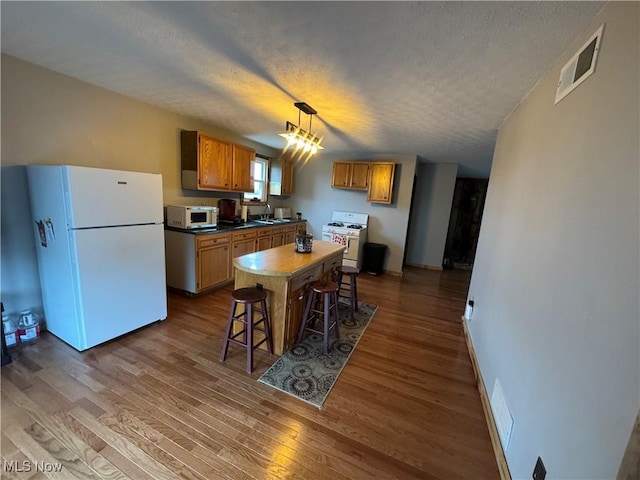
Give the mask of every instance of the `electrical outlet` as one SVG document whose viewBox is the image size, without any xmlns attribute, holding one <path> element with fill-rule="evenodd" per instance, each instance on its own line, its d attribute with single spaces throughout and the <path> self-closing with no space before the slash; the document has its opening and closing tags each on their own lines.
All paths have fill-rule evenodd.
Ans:
<svg viewBox="0 0 640 480">
<path fill-rule="evenodd" d="M 540 457 L 538 457 L 532 476 L 533 480 L 544 480 L 546 475 L 546 470 L 542 461 Z"/>
</svg>

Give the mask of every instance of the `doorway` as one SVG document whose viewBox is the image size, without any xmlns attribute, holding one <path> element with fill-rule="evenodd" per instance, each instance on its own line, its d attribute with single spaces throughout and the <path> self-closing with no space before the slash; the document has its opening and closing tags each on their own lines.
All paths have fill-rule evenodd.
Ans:
<svg viewBox="0 0 640 480">
<path fill-rule="evenodd" d="M 488 184 L 488 179 L 466 178 L 457 178 L 454 193 L 445 249 L 445 268 L 455 268 L 472 269 L 478 240 Z"/>
</svg>

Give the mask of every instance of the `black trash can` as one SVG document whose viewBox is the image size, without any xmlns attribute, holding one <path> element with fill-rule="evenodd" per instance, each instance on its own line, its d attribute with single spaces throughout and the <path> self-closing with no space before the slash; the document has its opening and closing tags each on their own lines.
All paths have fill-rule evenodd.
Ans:
<svg viewBox="0 0 640 480">
<path fill-rule="evenodd" d="M 380 275 L 384 273 L 384 267 L 387 245 L 376 243 L 365 243 L 363 250 L 363 271 L 369 274 L 376 275 Z"/>
</svg>

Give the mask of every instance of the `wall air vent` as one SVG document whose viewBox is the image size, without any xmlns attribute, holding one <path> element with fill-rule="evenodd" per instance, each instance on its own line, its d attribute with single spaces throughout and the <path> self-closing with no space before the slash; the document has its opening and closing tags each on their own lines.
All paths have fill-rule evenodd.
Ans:
<svg viewBox="0 0 640 480">
<path fill-rule="evenodd" d="M 561 71 L 556 93 L 555 105 L 585 80 L 594 72 L 597 57 L 600 46 L 604 25 L 604 23 L 565 65 Z"/>
</svg>

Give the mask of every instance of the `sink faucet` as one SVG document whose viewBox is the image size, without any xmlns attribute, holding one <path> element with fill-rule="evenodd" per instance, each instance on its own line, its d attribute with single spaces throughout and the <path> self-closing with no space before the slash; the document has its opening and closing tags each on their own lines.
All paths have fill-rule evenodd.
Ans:
<svg viewBox="0 0 640 480">
<path fill-rule="evenodd" d="M 268 219 L 268 218 L 271 208 L 269 204 L 266 204 L 263 213 L 262 217 L 264 220 Z"/>
</svg>

